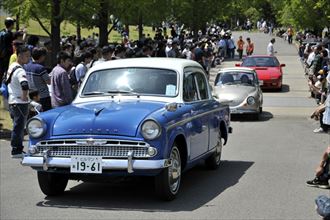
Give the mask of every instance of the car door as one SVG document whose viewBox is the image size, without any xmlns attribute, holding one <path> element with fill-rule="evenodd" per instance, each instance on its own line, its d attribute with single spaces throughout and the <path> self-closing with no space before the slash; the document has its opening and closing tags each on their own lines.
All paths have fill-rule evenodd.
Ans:
<svg viewBox="0 0 330 220">
<path fill-rule="evenodd" d="M 184 95 L 183 97 L 186 104 L 191 105 L 191 110 L 190 115 L 191 119 L 190 122 L 190 126 L 186 126 L 189 128 L 190 156 L 190 160 L 191 160 L 203 154 L 208 150 L 209 140 L 209 113 L 208 115 L 209 107 L 209 102 L 208 104 L 209 95 L 207 89 L 206 79 L 200 71 L 193 70 L 185 72 L 184 77 Z"/>
</svg>

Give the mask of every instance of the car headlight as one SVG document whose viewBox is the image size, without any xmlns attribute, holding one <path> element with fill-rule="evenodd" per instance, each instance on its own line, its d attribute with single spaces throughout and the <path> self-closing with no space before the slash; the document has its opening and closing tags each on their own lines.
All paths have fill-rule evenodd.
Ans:
<svg viewBox="0 0 330 220">
<path fill-rule="evenodd" d="M 144 122 L 141 128 L 142 132 L 142 136 L 146 139 L 148 140 L 152 140 L 160 136 L 161 132 L 161 126 L 160 128 L 159 124 L 152 120 L 148 120 Z"/>
<path fill-rule="evenodd" d="M 41 119 L 37 118 L 32 118 L 27 124 L 27 131 L 30 136 L 34 138 L 38 138 L 42 136 L 46 131 L 46 123 L 44 123 Z"/>
<path fill-rule="evenodd" d="M 254 105 L 255 103 L 255 98 L 251 96 L 247 98 L 247 104 L 250 105 Z"/>
</svg>

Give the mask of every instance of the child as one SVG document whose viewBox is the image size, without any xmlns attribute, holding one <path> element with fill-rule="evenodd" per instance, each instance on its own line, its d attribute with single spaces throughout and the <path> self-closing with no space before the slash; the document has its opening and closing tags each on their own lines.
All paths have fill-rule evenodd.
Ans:
<svg viewBox="0 0 330 220">
<path fill-rule="evenodd" d="M 39 92 L 36 90 L 29 92 L 30 104 L 28 119 L 33 117 L 34 116 L 38 114 L 42 111 L 42 105 L 38 103 L 40 100 Z"/>
</svg>

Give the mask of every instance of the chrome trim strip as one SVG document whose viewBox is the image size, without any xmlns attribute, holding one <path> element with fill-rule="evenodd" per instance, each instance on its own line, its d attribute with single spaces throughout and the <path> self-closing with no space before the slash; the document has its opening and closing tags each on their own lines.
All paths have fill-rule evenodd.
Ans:
<svg viewBox="0 0 330 220">
<path fill-rule="evenodd" d="M 112 139 L 97 139 L 90 138 L 86 139 L 59 139 L 43 140 L 37 143 L 36 146 L 64 146 L 68 145 L 73 146 L 73 145 L 77 146 L 84 145 L 90 145 L 90 144 L 86 142 L 91 141 L 93 141 L 97 143 L 94 145 L 110 146 L 122 146 L 121 142 L 124 142 L 124 145 L 130 147 L 147 147 L 151 146 L 148 143 L 141 141 L 124 140 Z M 113 143 L 108 144 L 104 144 L 101 142 L 117 142 L 117 144 Z M 128 143 L 132 142 L 130 143 L 137 143 L 135 144 L 126 144 Z M 64 142 L 61 144 L 57 142 L 59 142 Z M 68 142 L 70 143 L 65 143 Z M 76 143 L 71 143 L 74 142 Z"/>
<path fill-rule="evenodd" d="M 153 169 L 162 169 L 170 166 L 171 162 L 167 159 L 163 159 L 161 160 L 132 160 L 132 165 L 134 170 Z M 128 168 L 128 160 L 126 159 L 102 159 L 102 169 L 107 170 L 127 170 Z M 63 168 L 70 168 L 71 164 L 71 158 L 70 158 L 49 157 L 48 160 L 48 168 L 52 167 Z M 24 166 L 38 167 L 41 168 L 43 167 L 43 157 L 37 157 L 25 156 L 22 161 L 21 164 Z"/>
<path fill-rule="evenodd" d="M 219 108 L 206 112 L 193 116 L 187 119 L 184 119 L 173 124 L 167 127 L 166 131 L 167 131 L 177 126 L 179 126 L 187 123 L 197 118 L 199 118 L 205 116 L 205 115 L 213 113 L 221 110 L 222 109 L 220 106 Z"/>
</svg>

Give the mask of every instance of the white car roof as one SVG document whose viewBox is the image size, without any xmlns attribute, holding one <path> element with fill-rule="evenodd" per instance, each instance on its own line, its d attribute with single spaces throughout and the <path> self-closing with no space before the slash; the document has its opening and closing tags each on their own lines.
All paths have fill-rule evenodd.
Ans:
<svg viewBox="0 0 330 220">
<path fill-rule="evenodd" d="M 114 68 L 135 67 L 142 67 L 155 68 L 178 70 L 180 73 L 184 67 L 190 66 L 194 66 L 202 68 L 200 64 L 194 61 L 180 58 L 125 58 L 127 59 L 122 59 L 107 61 L 96 65 L 90 69 L 90 73 L 91 72 L 104 69 Z"/>
<path fill-rule="evenodd" d="M 133 67 L 142 68 L 150 68 L 167 69 L 175 71 L 180 75 L 184 74 L 183 73 L 183 68 L 188 67 L 196 67 L 202 69 L 202 66 L 198 63 L 194 61 L 189 60 L 180 58 L 127 58 L 123 59 L 113 60 L 97 64 L 90 69 L 86 75 L 85 78 L 89 76 L 92 72 L 100 70 L 109 69 Z M 170 102 L 175 102 L 182 103 L 182 96 L 180 88 L 178 96 L 174 97 L 144 96 L 142 96 L 138 99 L 159 101 Z M 83 87 L 86 82 L 84 80 L 81 87 L 78 91 L 78 94 L 73 102 L 74 103 L 102 100 L 109 99 L 109 97 L 102 96 L 98 97 L 80 97 L 79 95 Z M 126 99 L 137 99 L 136 97 L 132 96 L 116 96 L 115 100 Z M 178 86 L 182 86 L 181 85 L 180 81 Z"/>
<path fill-rule="evenodd" d="M 220 69 L 219 73 L 220 72 L 224 72 L 235 71 L 243 71 L 250 72 L 254 72 L 254 70 L 250 68 L 246 67 L 230 67 L 228 68 L 224 68 Z"/>
</svg>

